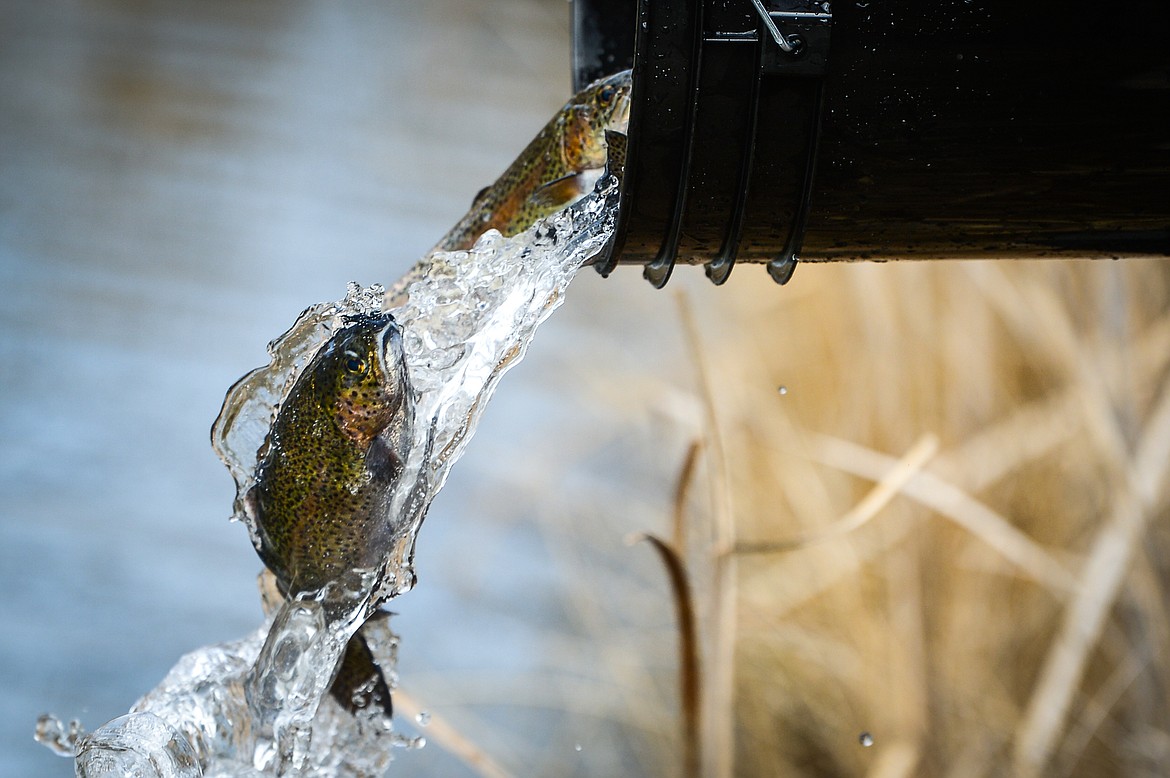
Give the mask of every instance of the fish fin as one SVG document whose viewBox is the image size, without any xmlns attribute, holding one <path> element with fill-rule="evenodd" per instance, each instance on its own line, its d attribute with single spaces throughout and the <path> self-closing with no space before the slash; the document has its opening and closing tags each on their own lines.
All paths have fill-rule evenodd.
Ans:
<svg viewBox="0 0 1170 778">
<path fill-rule="evenodd" d="M 257 486 L 253 485 L 248 489 L 243 498 L 243 508 L 247 518 L 253 522 L 258 522 L 260 513 L 260 504 Z"/>
<path fill-rule="evenodd" d="M 343 708 L 353 714 L 370 709 L 376 710 L 388 720 L 392 717 L 393 710 L 390 688 L 360 629 L 348 642 L 337 674 L 329 692 Z M 380 613 L 372 618 L 378 618 Z"/>
<path fill-rule="evenodd" d="M 623 175 L 626 163 L 628 150 L 628 136 L 623 133 L 611 130 L 605 130 L 605 137 L 607 152 L 607 160 L 606 165 L 608 173 L 619 177 Z"/>
<path fill-rule="evenodd" d="M 563 206 L 583 194 L 582 177 L 580 173 L 574 173 L 553 180 L 537 188 L 529 199 L 533 203 L 539 206 Z"/>
<path fill-rule="evenodd" d="M 249 524 L 254 527 L 262 528 L 264 524 L 262 520 L 262 505 L 259 485 L 253 485 L 245 494 L 243 500 L 243 507 Z M 253 536 L 254 547 L 262 562 L 268 570 L 272 571 L 275 577 L 280 580 L 281 575 L 278 571 L 283 571 L 278 555 L 274 554 L 268 543 L 258 541 L 257 536 Z"/>
<path fill-rule="evenodd" d="M 397 478 L 403 470 L 404 464 L 402 458 L 381 435 L 374 437 L 367 452 L 365 460 L 366 466 L 370 473 L 376 481 L 383 483 L 391 482 Z"/>
<path fill-rule="evenodd" d="M 479 203 L 491 189 L 491 185 L 484 187 L 477 192 L 472 201 L 471 206 L 473 207 Z"/>
</svg>

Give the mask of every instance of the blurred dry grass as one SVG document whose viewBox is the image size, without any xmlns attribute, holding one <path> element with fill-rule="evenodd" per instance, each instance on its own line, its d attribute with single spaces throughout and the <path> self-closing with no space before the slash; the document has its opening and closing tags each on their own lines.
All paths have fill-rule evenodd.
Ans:
<svg viewBox="0 0 1170 778">
<path fill-rule="evenodd" d="M 686 562 L 700 637 L 700 755 L 703 775 L 934 776 L 1155 776 L 1170 763 L 1167 477 L 1170 473 L 1170 265 L 1125 261 L 864 265 L 806 268 L 782 291 L 757 278 L 712 295 L 678 294 L 677 323 L 689 348 L 690 385 L 632 371 L 595 372 L 581 392 L 619 416 L 597 442 L 580 443 L 582 470 L 605 473 L 581 492 L 539 521 L 550 552 L 584 584 L 566 594 L 568 632 L 549 636 L 546 652 L 564 668 L 508 693 L 538 707 L 563 708 L 621 729 L 585 774 L 672 774 L 684 770 L 674 618 L 666 575 L 653 557 L 612 541 L 635 528 L 655 533 Z M 564 754 L 543 755 L 486 727 L 478 737 L 521 774 L 565 767 Z M 680 526 L 672 527 L 670 495 L 681 477 Z M 650 415 L 640 437 L 611 431 Z M 603 465 L 618 460 L 645 462 L 642 471 Z"/>
<path fill-rule="evenodd" d="M 741 548 L 709 595 L 731 586 L 734 632 L 709 635 L 708 663 L 732 660 L 730 678 L 708 670 L 708 701 L 731 704 L 707 707 L 710 771 L 765 775 L 1162 775 L 1169 760 L 1166 479 L 1170 471 L 1170 323 L 1164 262 L 853 266 L 806 274 L 800 294 L 788 299 L 765 288 L 739 304 L 731 325 L 762 336 L 748 346 L 730 330 L 699 341 L 723 455 L 735 542 Z M 897 495 L 851 532 L 817 537 L 846 516 L 923 436 L 938 438 L 940 453 L 924 465 L 921 450 Z M 862 731 L 872 732 L 876 745 L 860 748 Z M 718 525 L 698 509 L 698 526 Z M 778 347 L 769 333 L 792 333 Z M 712 564 L 693 552 L 693 567 Z"/>
</svg>

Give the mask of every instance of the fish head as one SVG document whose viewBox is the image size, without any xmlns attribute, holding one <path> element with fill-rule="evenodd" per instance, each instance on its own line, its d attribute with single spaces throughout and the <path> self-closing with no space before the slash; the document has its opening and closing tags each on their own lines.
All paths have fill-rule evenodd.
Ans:
<svg viewBox="0 0 1170 778">
<path fill-rule="evenodd" d="M 586 89 L 585 102 L 589 107 L 592 115 L 592 124 L 598 133 L 608 129 L 624 132 L 628 124 L 631 101 L 631 92 L 632 84 L 630 71 L 624 71 L 599 80 Z"/>
<path fill-rule="evenodd" d="M 406 374 L 401 330 L 389 313 L 348 317 L 346 326 L 334 334 L 321 353 L 315 369 L 315 382 L 332 408 L 334 420 L 345 435 L 358 442 L 367 443 L 387 429 L 393 422 L 403 405 L 407 391 Z"/>
<path fill-rule="evenodd" d="M 563 130 L 562 145 L 565 173 L 574 174 L 587 170 L 601 168 L 606 160 L 605 131 L 610 130 L 626 132 L 630 110 L 631 76 L 629 70 L 595 81 L 576 95 L 562 113 Z"/>
</svg>

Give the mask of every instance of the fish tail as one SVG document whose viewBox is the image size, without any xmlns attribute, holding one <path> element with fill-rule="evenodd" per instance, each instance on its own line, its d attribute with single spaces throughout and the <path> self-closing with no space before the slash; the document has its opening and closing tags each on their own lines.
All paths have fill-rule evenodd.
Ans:
<svg viewBox="0 0 1170 778">
<path fill-rule="evenodd" d="M 338 703 L 352 714 L 371 709 L 388 719 L 392 716 L 393 711 L 390 688 L 361 629 L 348 642 L 341 664 L 330 690 L 331 694 Z"/>
</svg>

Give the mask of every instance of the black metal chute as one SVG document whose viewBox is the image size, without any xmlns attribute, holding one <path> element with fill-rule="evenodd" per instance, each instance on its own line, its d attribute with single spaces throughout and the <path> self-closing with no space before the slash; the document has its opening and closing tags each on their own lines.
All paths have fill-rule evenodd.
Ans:
<svg viewBox="0 0 1170 778">
<path fill-rule="evenodd" d="M 791 262 L 797 253 L 809 198 L 831 17 L 827 4 L 798 0 L 765 3 L 756 0 L 574 0 L 574 84 L 579 87 L 596 78 L 627 67 L 633 68 L 633 89 L 625 173 L 614 242 L 609 253 L 596 267 L 605 276 L 619 263 L 643 262 L 645 277 L 658 288 L 666 283 L 676 262 L 704 263 L 711 281 L 723 284 L 745 248 L 754 262 L 772 260 L 791 275 Z"/>
<path fill-rule="evenodd" d="M 784 283 L 798 261 L 1170 256 L 1170 45 L 1170 4 L 1162 0 L 1129 0 L 1124 14 L 1101 14 L 1093 0 L 982 0 L 941 4 L 934 0 L 840 3 L 833 9 L 823 0 L 574 0 L 574 63 L 577 84 L 632 66 L 634 75 L 626 168 L 612 250 L 596 266 L 605 275 L 620 263 L 641 263 L 654 285 L 666 283 L 676 262 L 704 264 L 712 282 L 724 283 L 738 263 L 766 263 L 772 279 Z M 1086 48 L 1085 19 L 1092 19 L 1092 39 L 1118 43 L 1114 47 Z"/>
</svg>

